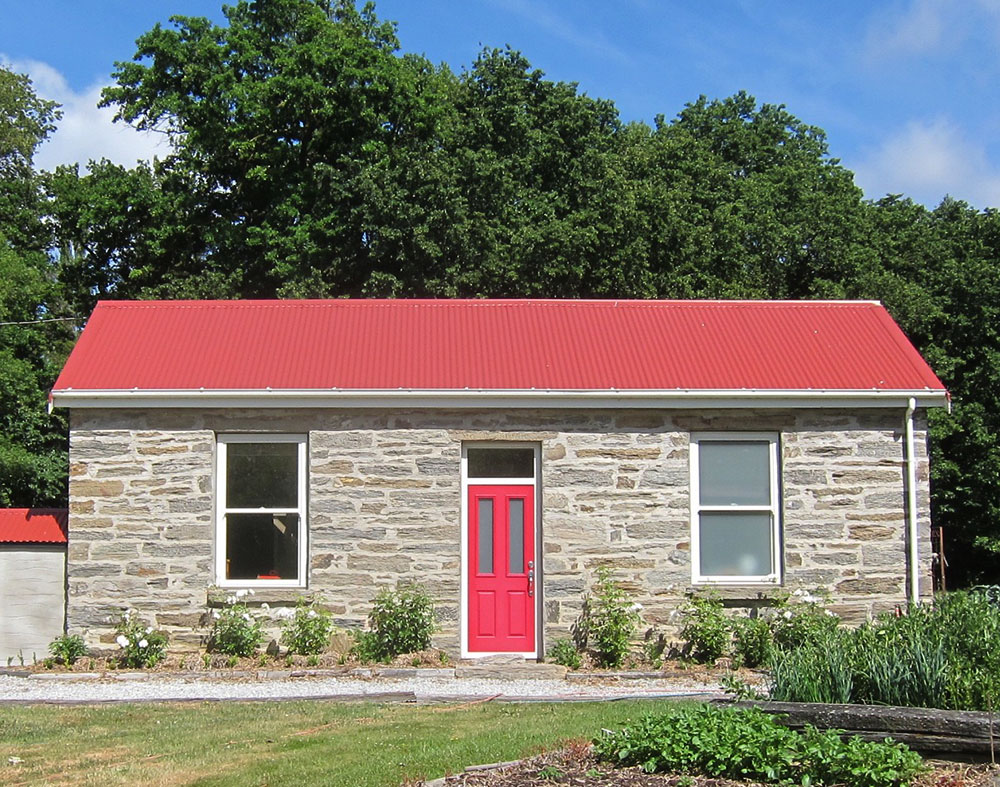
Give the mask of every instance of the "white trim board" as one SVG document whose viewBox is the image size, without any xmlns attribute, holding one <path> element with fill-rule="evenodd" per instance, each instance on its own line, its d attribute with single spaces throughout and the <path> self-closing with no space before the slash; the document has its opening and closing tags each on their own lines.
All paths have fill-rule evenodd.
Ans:
<svg viewBox="0 0 1000 787">
<path fill-rule="evenodd" d="M 386 390 L 306 389 L 224 390 L 218 389 L 146 390 L 137 388 L 122 390 L 85 390 L 65 389 L 52 392 L 49 407 L 110 408 L 365 408 L 381 409 L 402 407 L 427 408 L 612 408 L 764 408 L 907 408 L 910 399 L 916 400 L 918 408 L 951 406 L 948 394 L 942 390 L 898 390 L 876 389 L 851 390 L 773 389 L 574 390 L 424 390 L 408 389 Z"/>
</svg>

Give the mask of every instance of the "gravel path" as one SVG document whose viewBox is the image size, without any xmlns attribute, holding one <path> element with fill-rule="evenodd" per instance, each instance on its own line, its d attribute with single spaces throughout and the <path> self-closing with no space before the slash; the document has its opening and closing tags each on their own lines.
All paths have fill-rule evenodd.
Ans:
<svg viewBox="0 0 1000 787">
<path fill-rule="evenodd" d="M 616 681 L 598 680 L 585 682 L 577 681 L 534 679 L 497 680 L 493 679 L 412 677 L 406 678 L 306 678 L 242 681 L 143 675 L 140 679 L 106 678 L 86 680 L 49 680 L 0 675 L 0 703 L 89 703 L 161 701 L 328 699 L 432 702 L 489 699 L 504 701 L 570 701 L 689 696 L 720 693 L 720 686 L 689 681 L 641 680 Z"/>
</svg>

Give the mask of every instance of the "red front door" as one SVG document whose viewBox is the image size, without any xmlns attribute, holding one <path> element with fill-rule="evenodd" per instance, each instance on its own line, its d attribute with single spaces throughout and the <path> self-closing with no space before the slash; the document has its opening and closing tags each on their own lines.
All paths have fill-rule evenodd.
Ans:
<svg viewBox="0 0 1000 787">
<path fill-rule="evenodd" d="M 537 575 L 534 550 L 534 510 L 533 487 L 529 485 L 479 485 L 468 487 L 469 567 L 468 648 L 470 652 L 500 652 L 535 653 L 535 579 Z"/>
</svg>

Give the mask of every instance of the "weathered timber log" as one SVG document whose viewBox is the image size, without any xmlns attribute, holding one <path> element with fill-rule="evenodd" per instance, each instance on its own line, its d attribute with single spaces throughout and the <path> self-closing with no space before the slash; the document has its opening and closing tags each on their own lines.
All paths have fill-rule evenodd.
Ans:
<svg viewBox="0 0 1000 787">
<path fill-rule="evenodd" d="M 989 713 L 983 712 L 883 706 L 775 702 L 729 702 L 735 707 L 755 707 L 776 715 L 784 725 L 797 729 L 810 725 L 822 729 L 839 729 L 867 740 L 882 740 L 889 738 L 906 744 L 917 751 L 930 754 L 956 754 L 973 753 L 987 756 L 990 752 L 991 724 Z M 993 736 L 1000 734 L 1000 717 L 993 716 Z M 994 744 L 1000 753 L 1000 739 Z"/>
</svg>

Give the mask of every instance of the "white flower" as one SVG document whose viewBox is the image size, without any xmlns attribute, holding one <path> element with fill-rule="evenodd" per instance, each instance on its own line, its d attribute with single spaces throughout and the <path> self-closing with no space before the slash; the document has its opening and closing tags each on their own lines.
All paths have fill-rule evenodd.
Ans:
<svg viewBox="0 0 1000 787">
<path fill-rule="evenodd" d="M 236 596 L 232 595 L 230 595 L 226 597 L 225 603 L 230 605 L 235 603 L 236 599 Z"/>
<path fill-rule="evenodd" d="M 116 639 L 117 644 L 122 648 L 126 648 L 129 644 L 129 640 L 125 636 L 120 634 Z"/>
<path fill-rule="evenodd" d="M 642 611 L 643 607 L 640 603 L 636 602 L 637 603 L 633 603 L 631 608 L 632 610 L 637 612 Z"/>
<path fill-rule="evenodd" d="M 289 619 L 293 617 L 295 613 L 291 608 L 283 607 L 276 610 L 272 616 L 276 619 Z"/>
<path fill-rule="evenodd" d="M 255 595 L 255 591 L 252 589 L 251 589 L 247 592 L 249 592 L 249 595 Z"/>
<path fill-rule="evenodd" d="M 827 616 L 831 616 L 831 617 L 835 616 L 835 613 L 828 609 L 827 609 L 823 611 Z"/>
<path fill-rule="evenodd" d="M 214 610 L 213 609 L 212 614 L 213 619 L 219 619 L 220 615 L 219 611 L 218 610 Z"/>
<path fill-rule="evenodd" d="M 248 613 L 243 613 L 242 618 L 247 622 L 252 622 L 252 618 L 250 614 Z"/>
<path fill-rule="evenodd" d="M 145 629 L 145 633 L 148 634 L 152 633 L 154 627 L 150 626 Z"/>
<path fill-rule="evenodd" d="M 146 648 L 148 645 L 148 641 L 144 638 L 138 643 L 138 647 L 141 648 Z"/>
<path fill-rule="evenodd" d="M 307 615 L 307 617 L 311 618 L 315 618 L 317 614 L 314 609 L 309 609 Z"/>
<path fill-rule="evenodd" d="M 798 589 L 794 591 L 792 595 L 795 596 L 802 596 L 804 591 L 800 589 Z"/>
<path fill-rule="evenodd" d="M 247 595 L 248 591 L 244 589 L 241 589 L 236 591 L 235 596 L 237 599 L 241 599 Z"/>
<path fill-rule="evenodd" d="M 792 613 L 790 610 L 786 610 L 782 616 L 786 619 L 791 619 L 792 617 Z"/>
<path fill-rule="evenodd" d="M 260 605 L 261 609 L 266 611 L 270 609 L 269 604 L 265 602 Z"/>
</svg>

